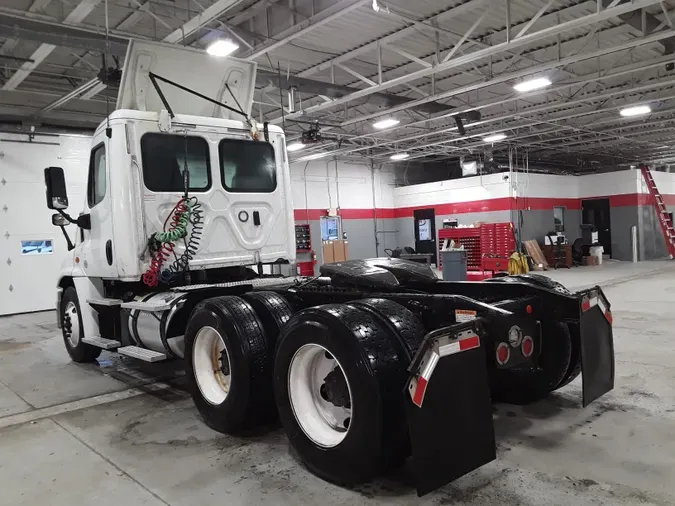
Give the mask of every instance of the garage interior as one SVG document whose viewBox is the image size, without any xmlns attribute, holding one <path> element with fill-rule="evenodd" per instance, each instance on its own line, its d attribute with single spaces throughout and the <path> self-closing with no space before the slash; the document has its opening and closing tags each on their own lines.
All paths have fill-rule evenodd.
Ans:
<svg viewBox="0 0 675 506">
<path fill-rule="evenodd" d="M 668 0 L 464 0 L 391 0 L 4 0 L 0 10 L 0 294 L 0 505 L 55 504 L 255 504 L 674 504 L 675 354 L 669 344 L 675 281 L 673 214 L 675 207 L 674 134 L 675 2 Z M 440 262 L 446 239 L 496 230 L 493 224 L 508 224 L 505 246 L 491 237 L 467 272 L 469 281 L 493 276 L 515 248 L 533 257 L 527 242 L 549 267 L 539 272 L 575 291 L 600 286 L 611 303 L 616 361 L 615 389 L 582 410 L 580 379 L 527 407 L 496 402 L 492 407 L 498 459 L 421 498 L 416 497 L 411 461 L 392 474 L 359 486 L 339 487 L 317 477 L 302 464 L 278 423 L 235 437 L 208 428 L 192 403 L 180 362 L 149 364 L 105 351 L 89 365 L 70 361 L 54 309 L 59 270 L 73 256 L 44 203 L 44 168 L 63 167 L 73 215 L 85 208 L 94 130 L 115 110 L 128 46 L 133 38 L 214 52 L 220 41 L 229 55 L 258 64 L 251 116 L 258 122 L 282 127 L 286 137 L 299 275 L 318 277 L 322 264 L 404 254 L 410 247 L 442 277 Z M 76 225 L 64 227 L 75 238 Z"/>
</svg>

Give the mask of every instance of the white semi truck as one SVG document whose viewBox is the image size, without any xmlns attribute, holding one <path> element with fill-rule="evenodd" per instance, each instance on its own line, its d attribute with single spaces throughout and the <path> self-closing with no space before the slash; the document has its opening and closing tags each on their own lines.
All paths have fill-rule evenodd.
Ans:
<svg viewBox="0 0 675 506">
<path fill-rule="evenodd" d="M 413 455 L 418 492 L 422 495 L 496 458 L 490 399 L 522 403 L 537 401 L 583 374 L 584 405 L 613 388 L 614 362 L 610 307 L 600 287 L 573 294 L 556 283 L 538 276 L 514 276 L 481 283 L 441 282 L 428 267 L 395 259 L 372 259 L 321 266 L 321 277 L 303 279 L 264 274 L 295 262 L 295 240 L 289 169 L 283 130 L 256 124 L 250 117 L 255 79 L 255 62 L 215 58 L 192 49 L 135 41 L 129 45 L 116 110 L 99 126 L 93 137 L 85 209 L 76 217 L 70 216 L 63 169 L 45 168 L 48 207 L 56 211 L 51 221 L 59 227 L 74 222 L 80 228 L 73 239 L 63 229 L 73 260 L 61 273 L 56 308 L 66 347 L 74 362 L 94 361 L 104 349 L 148 362 L 183 359 L 192 397 L 206 424 L 218 431 L 232 433 L 279 417 L 293 446 L 309 468 L 324 479 L 344 484 L 366 481 Z"/>
</svg>

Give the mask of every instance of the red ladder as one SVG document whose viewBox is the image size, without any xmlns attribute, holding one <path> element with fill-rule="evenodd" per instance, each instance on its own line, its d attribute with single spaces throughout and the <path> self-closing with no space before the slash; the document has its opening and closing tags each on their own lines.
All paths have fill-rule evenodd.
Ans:
<svg viewBox="0 0 675 506">
<path fill-rule="evenodd" d="M 675 230 L 664 202 L 663 198 L 658 189 L 655 183 L 651 172 L 647 166 L 641 166 L 640 169 L 648 187 L 650 195 L 653 197 L 656 211 L 664 236 L 668 250 L 671 259 L 675 257 Z"/>
</svg>

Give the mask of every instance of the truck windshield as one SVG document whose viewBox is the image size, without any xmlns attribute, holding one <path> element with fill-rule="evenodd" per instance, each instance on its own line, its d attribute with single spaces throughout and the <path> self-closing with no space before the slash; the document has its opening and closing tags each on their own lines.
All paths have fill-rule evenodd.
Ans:
<svg viewBox="0 0 675 506">
<path fill-rule="evenodd" d="M 156 192 L 182 192 L 184 188 L 183 174 L 186 161 L 189 169 L 190 181 L 189 190 L 194 191 L 207 191 L 211 185 L 210 163 L 208 143 L 204 138 L 191 136 L 162 134 L 158 133 L 146 133 L 141 140 L 141 148 L 144 183 L 149 190 Z"/>
<path fill-rule="evenodd" d="M 226 190 L 233 193 L 273 193 L 277 186 L 276 173 L 276 166 L 273 146 L 267 142 L 232 139 L 223 139 L 219 145 L 219 153 L 222 183 Z"/>
</svg>

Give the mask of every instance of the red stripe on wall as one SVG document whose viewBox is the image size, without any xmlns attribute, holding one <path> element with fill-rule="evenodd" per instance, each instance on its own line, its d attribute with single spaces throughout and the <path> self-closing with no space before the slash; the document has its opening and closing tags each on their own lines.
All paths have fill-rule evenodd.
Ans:
<svg viewBox="0 0 675 506">
<path fill-rule="evenodd" d="M 627 194 L 581 198 L 557 198 L 529 197 L 514 199 L 508 197 L 467 202 L 440 204 L 429 206 L 418 206 L 412 207 L 369 209 L 340 209 L 339 214 L 344 219 L 386 219 L 414 217 L 414 210 L 429 209 L 434 208 L 436 215 L 448 215 L 472 213 L 479 213 L 518 210 L 550 210 L 554 207 L 562 206 L 572 210 L 581 210 L 583 200 L 591 200 L 609 198 L 611 207 L 623 207 L 643 205 L 653 205 L 653 198 L 648 194 L 635 194 Z M 326 209 L 295 209 L 294 214 L 296 221 L 317 220 L 328 214 Z M 675 206 L 675 194 L 663 196 L 665 204 Z"/>
</svg>

